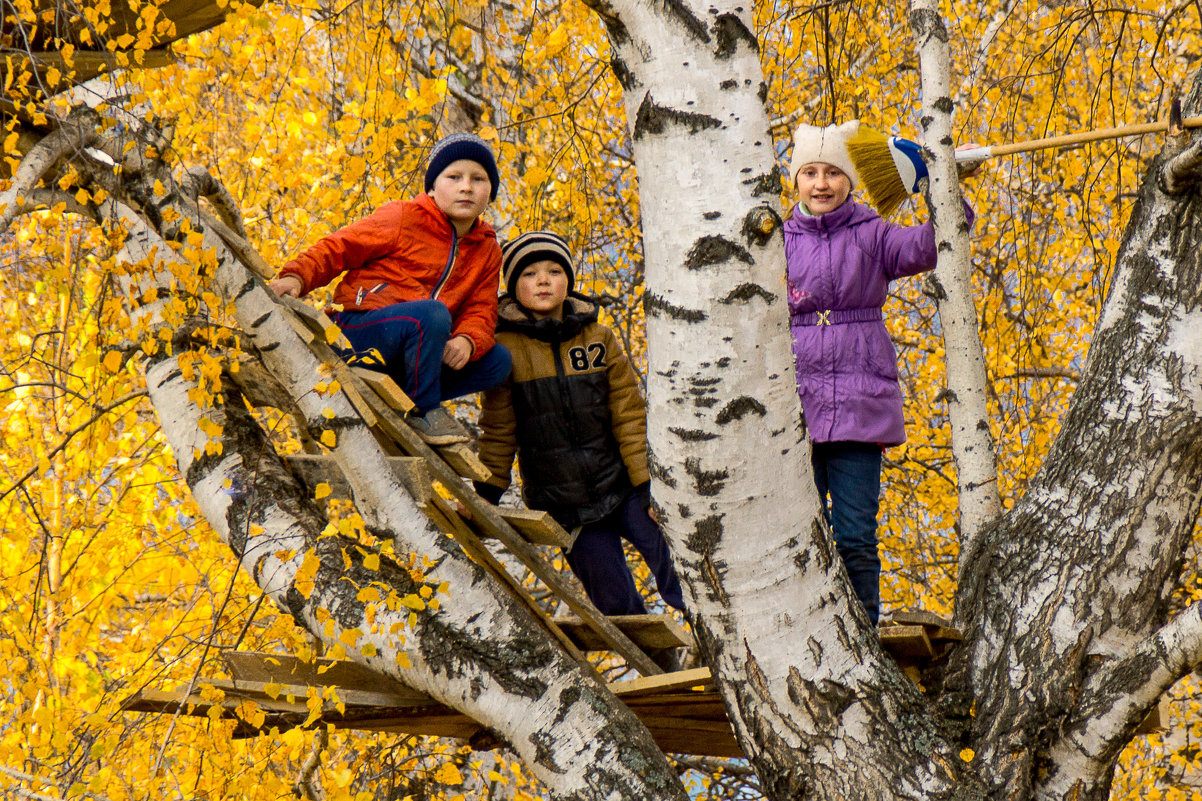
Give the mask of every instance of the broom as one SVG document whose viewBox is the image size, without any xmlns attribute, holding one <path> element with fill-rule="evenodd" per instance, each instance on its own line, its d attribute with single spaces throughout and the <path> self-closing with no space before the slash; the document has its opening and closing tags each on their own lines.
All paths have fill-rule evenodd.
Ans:
<svg viewBox="0 0 1202 801">
<path fill-rule="evenodd" d="M 847 141 L 847 151 L 872 204 L 882 216 L 890 216 L 909 195 L 918 191 L 918 182 L 929 175 L 918 144 L 905 138 L 889 136 L 862 126 Z M 990 158 L 1093 141 L 1140 135 L 1168 130 L 1168 122 L 1156 122 L 1096 130 L 1003 145 L 974 148 L 955 152 L 955 160 L 960 167 L 970 169 Z M 1202 127 L 1202 117 L 1189 117 L 1180 121 L 1183 128 Z"/>
</svg>

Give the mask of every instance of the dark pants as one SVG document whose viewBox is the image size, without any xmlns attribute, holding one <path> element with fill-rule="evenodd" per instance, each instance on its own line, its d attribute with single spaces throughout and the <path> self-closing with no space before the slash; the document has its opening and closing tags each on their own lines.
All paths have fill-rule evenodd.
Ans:
<svg viewBox="0 0 1202 801">
<path fill-rule="evenodd" d="M 590 600 L 604 615 L 645 614 L 646 609 L 626 561 L 622 543 L 623 538 L 629 541 L 646 561 L 655 579 L 659 594 L 668 605 L 683 611 L 685 607 L 680 584 L 671 561 L 671 556 L 659 527 L 650 517 L 638 492 L 631 491 L 621 505 L 603 519 L 584 525 L 567 555 L 568 563 L 583 585 Z"/>
<path fill-rule="evenodd" d="M 345 311 L 334 314 L 333 319 L 359 356 L 373 349 L 379 352 L 388 373 L 414 402 L 420 415 L 438 406 L 441 402 L 497 386 L 507 378 L 513 362 L 506 347 L 495 345 L 481 357 L 469 362 L 459 371 L 443 366 L 442 359 L 452 326 L 451 314 L 442 302 L 435 300 L 418 300 L 399 303 L 368 311 Z"/>
<path fill-rule="evenodd" d="M 836 545 L 857 596 L 875 625 L 879 617 L 879 580 L 881 565 L 878 550 L 877 532 L 882 454 L 880 445 L 852 442 L 813 443 L 812 461 L 816 483 L 826 519 L 832 530 Z"/>
</svg>

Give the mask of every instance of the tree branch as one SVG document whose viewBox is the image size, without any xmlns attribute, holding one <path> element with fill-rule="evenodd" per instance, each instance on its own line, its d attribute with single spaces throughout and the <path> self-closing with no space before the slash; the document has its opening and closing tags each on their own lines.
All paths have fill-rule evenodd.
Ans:
<svg viewBox="0 0 1202 801">
<path fill-rule="evenodd" d="M 1058 784 L 1054 778 L 1045 787 L 1051 797 L 1066 797 L 1071 787 L 1058 785 L 1110 770 L 1117 756 L 1130 740 L 1132 733 L 1147 716 L 1160 697 L 1202 660 L 1202 602 L 1194 603 L 1169 623 L 1139 643 L 1125 656 L 1108 662 L 1092 676 L 1083 691 L 1075 712 L 1069 716 L 1061 730 L 1062 735 L 1049 755 L 1050 763 L 1059 765 L 1064 781 Z"/>
<path fill-rule="evenodd" d="M 1173 157 L 1161 167 L 1160 176 L 1160 184 L 1165 193 L 1171 196 L 1179 196 L 1191 188 L 1197 186 L 1202 179 L 1202 137 L 1186 150 Z"/>
<path fill-rule="evenodd" d="M 194 200 L 203 197 L 210 202 L 225 225 L 244 240 L 247 235 L 242 215 L 237 202 L 225 186 L 203 167 L 193 167 L 187 171 L 181 186 L 185 193 Z"/>
<path fill-rule="evenodd" d="M 97 126 L 99 115 L 88 109 L 76 110 L 57 130 L 46 136 L 25 155 L 16 171 L 9 189 L 0 194 L 0 233 L 6 231 L 16 217 L 32 209 L 30 196 L 45 173 L 57 162 L 69 154 L 87 147 L 99 138 Z"/>
</svg>

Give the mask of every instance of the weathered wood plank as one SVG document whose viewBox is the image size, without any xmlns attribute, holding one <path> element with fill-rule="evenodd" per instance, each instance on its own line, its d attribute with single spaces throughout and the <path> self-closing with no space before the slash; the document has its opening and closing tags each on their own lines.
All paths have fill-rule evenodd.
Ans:
<svg viewBox="0 0 1202 801">
<path fill-rule="evenodd" d="M 700 686 L 712 687 L 713 683 L 709 667 L 703 667 L 648 677 L 640 677 L 632 680 L 610 683 L 607 687 L 622 699 L 671 692 Z"/>
<path fill-rule="evenodd" d="M 548 512 L 510 507 L 497 507 L 501 517 L 529 542 L 538 545 L 547 545 L 569 550 L 574 542 L 575 537 L 556 522 Z"/>
<path fill-rule="evenodd" d="M 916 659 L 929 659 L 934 657 L 935 652 L 924 628 L 919 625 L 899 625 L 895 626 L 882 627 L 879 632 L 880 644 L 888 651 L 896 657 Z"/>
<path fill-rule="evenodd" d="M 382 694 L 400 701 L 391 705 L 429 704 L 435 703 L 430 697 L 395 680 L 352 661 L 320 658 L 314 661 L 307 661 L 291 655 L 260 652 L 227 650 L 222 652 L 222 658 L 234 680 L 242 684 L 269 683 L 297 686 L 335 687 L 351 691 L 365 691 Z M 374 705 L 390 705 L 381 701 Z"/>
<path fill-rule="evenodd" d="M 403 414 L 407 413 L 415 408 L 415 404 L 409 397 L 395 382 L 391 377 L 384 373 L 367 369 L 362 367 L 351 367 L 352 371 L 359 377 L 385 401 L 392 408 Z"/>
<path fill-rule="evenodd" d="M 608 620 L 644 650 L 687 646 L 692 642 L 690 634 L 669 615 L 665 614 L 608 616 Z M 572 616 L 555 617 L 556 624 L 583 650 L 590 651 L 610 650 L 610 646 L 579 618 Z"/>
</svg>

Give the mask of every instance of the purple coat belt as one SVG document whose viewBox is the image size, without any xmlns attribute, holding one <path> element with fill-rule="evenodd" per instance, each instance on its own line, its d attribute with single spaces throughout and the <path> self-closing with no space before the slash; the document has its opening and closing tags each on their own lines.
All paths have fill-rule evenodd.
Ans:
<svg viewBox="0 0 1202 801">
<path fill-rule="evenodd" d="M 891 280 L 926 272 L 936 265 L 935 233 L 931 224 L 907 227 L 887 222 L 869 208 L 850 199 L 834 211 L 815 217 L 796 211 L 784 225 L 791 327 L 798 389 L 811 439 L 816 442 L 851 441 L 892 445 L 905 442 L 901 389 L 898 382 L 897 356 L 881 313 Z M 974 215 L 967 209 L 970 225 Z"/>
</svg>

